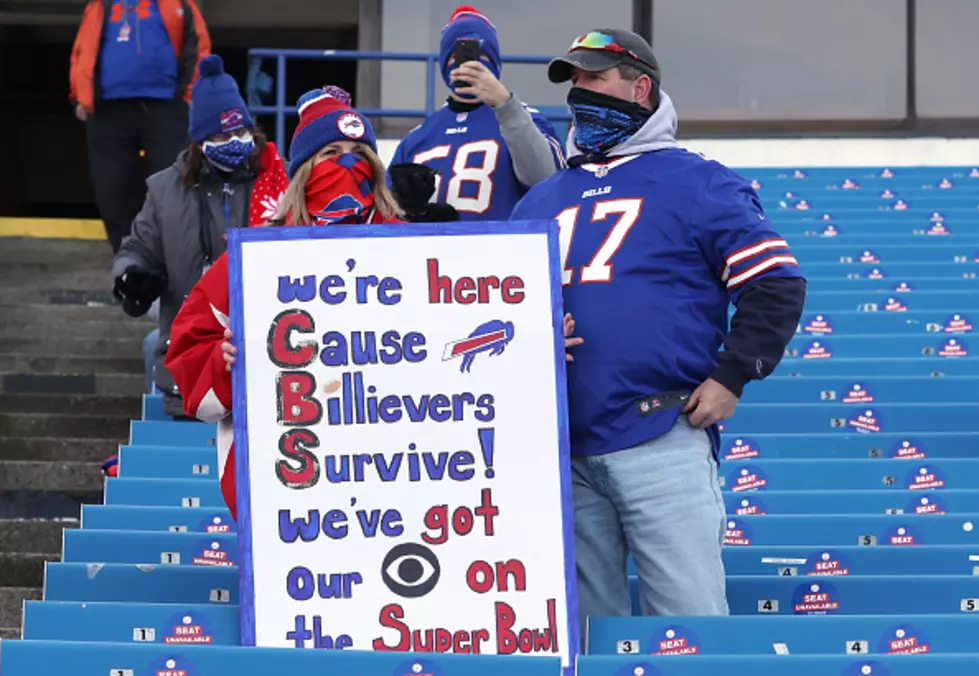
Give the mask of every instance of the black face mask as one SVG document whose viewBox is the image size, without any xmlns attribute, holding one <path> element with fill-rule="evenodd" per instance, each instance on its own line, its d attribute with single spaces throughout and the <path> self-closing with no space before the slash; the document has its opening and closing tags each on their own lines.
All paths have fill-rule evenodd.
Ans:
<svg viewBox="0 0 979 676">
<path fill-rule="evenodd" d="M 568 93 L 567 102 L 571 112 L 575 130 L 575 145 L 585 153 L 603 153 L 634 135 L 652 115 L 652 111 L 643 108 L 640 104 L 578 87 L 572 87 Z"/>
</svg>

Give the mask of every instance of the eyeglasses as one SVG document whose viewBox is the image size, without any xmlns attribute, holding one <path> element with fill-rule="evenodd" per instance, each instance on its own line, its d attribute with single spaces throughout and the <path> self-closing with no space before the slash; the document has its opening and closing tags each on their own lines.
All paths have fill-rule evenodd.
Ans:
<svg viewBox="0 0 979 676">
<path fill-rule="evenodd" d="M 610 51 L 626 55 L 639 62 L 650 67 L 653 67 L 634 52 L 618 44 L 612 36 L 602 33 L 593 31 L 580 36 L 574 40 L 568 51 L 569 53 L 579 49 L 595 50 L 602 51 Z"/>
</svg>

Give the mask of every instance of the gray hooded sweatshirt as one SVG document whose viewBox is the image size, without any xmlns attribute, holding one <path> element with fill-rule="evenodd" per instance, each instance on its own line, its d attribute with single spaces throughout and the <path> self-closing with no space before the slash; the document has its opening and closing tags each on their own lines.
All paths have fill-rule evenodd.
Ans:
<svg viewBox="0 0 979 676">
<path fill-rule="evenodd" d="M 658 108 L 640 129 L 631 137 L 614 147 L 604 154 L 611 157 L 629 155 L 663 149 L 677 146 L 675 137 L 678 123 L 676 111 L 670 97 L 664 92 L 660 90 L 660 100 Z M 584 153 L 575 146 L 575 131 L 573 126 L 569 131 L 566 147 L 566 155 L 568 160 Z"/>
</svg>

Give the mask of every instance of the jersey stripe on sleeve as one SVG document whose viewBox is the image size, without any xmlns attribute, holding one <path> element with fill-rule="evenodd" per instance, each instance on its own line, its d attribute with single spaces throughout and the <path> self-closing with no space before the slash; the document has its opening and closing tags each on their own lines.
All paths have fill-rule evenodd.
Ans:
<svg viewBox="0 0 979 676">
<path fill-rule="evenodd" d="M 721 275 L 721 280 L 726 283 L 728 290 L 736 288 L 772 269 L 782 266 L 798 266 L 798 262 L 792 254 L 786 241 L 781 238 L 773 238 L 760 241 L 731 253 L 726 259 L 724 269 Z"/>
</svg>

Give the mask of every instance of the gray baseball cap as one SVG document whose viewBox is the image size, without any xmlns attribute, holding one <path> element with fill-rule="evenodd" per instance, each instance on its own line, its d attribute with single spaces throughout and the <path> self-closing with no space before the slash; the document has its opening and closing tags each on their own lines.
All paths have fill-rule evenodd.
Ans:
<svg viewBox="0 0 979 676">
<path fill-rule="evenodd" d="M 573 67 L 588 71 L 601 71 L 623 64 L 632 66 L 650 77 L 657 88 L 661 85 L 661 75 L 657 61 L 649 44 L 643 37 L 629 30 L 600 28 L 579 36 L 573 42 L 566 56 L 554 58 L 548 65 L 548 78 L 556 84 L 570 80 Z"/>
</svg>

